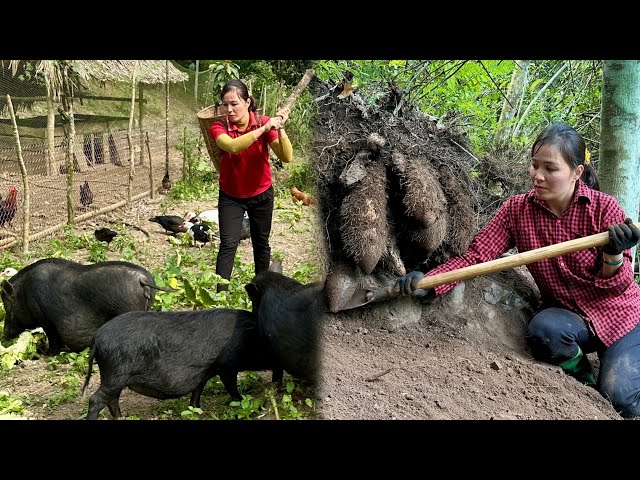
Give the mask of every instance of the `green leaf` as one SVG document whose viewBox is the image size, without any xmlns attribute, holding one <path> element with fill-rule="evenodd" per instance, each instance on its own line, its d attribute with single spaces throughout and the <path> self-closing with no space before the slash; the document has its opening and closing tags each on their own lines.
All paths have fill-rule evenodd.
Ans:
<svg viewBox="0 0 640 480">
<path fill-rule="evenodd" d="M 183 284 L 185 292 L 186 298 L 192 302 L 192 303 L 197 304 L 198 302 L 195 290 L 191 283 L 187 280 L 183 278 Z"/>
</svg>

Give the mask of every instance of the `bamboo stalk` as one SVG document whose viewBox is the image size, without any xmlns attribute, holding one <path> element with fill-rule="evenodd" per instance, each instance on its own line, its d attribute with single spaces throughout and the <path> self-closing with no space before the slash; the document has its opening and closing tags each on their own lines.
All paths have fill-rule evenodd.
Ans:
<svg viewBox="0 0 640 480">
<path fill-rule="evenodd" d="M 116 209 L 126 205 L 128 200 L 122 200 L 114 204 L 102 208 L 98 210 L 85 213 L 76 217 L 77 221 L 85 220 Z M 47 236 L 65 227 L 68 223 L 63 223 L 56 225 L 29 236 L 29 241 L 34 241 Z M 0 248 L 11 246 L 18 241 L 14 238 L 4 239 L 0 240 Z M 150 191 L 146 191 L 132 197 L 132 201 L 135 201 L 150 195 Z"/>
<path fill-rule="evenodd" d="M 153 161 L 152 160 L 150 148 L 148 132 L 145 132 L 146 136 L 146 145 L 148 154 L 149 162 L 149 173 L 150 185 L 151 199 L 155 199 L 154 177 Z"/>
<path fill-rule="evenodd" d="M 49 78 L 45 75 L 45 80 L 47 92 L 47 130 L 46 135 L 47 139 L 46 162 L 46 175 L 48 176 L 52 175 L 53 157 L 55 146 L 55 115 L 53 103 L 53 95 L 51 89 Z"/>
<path fill-rule="evenodd" d="M 75 213 L 73 202 L 73 181 L 75 161 L 75 127 L 73 109 L 73 101 L 69 98 L 69 134 L 67 148 L 67 202 L 68 224 L 73 225 Z"/>
<path fill-rule="evenodd" d="M 140 165 L 144 167 L 144 146 L 143 123 L 144 112 L 143 103 L 143 84 L 141 81 L 139 84 L 139 131 L 140 161 Z"/>
<path fill-rule="evenodd" d="M 29 238 L 30 214 L 30 196 L 27 172 L 23 157 L 22 152 L 17 123 L 10 95 L 7 93 L 7 104 L 9 108 L 13 129 L 15 139 L 16 151 L 18 157 L 23 183 L 23 254 L 28 254 L 29 250 Z"/>
<path fill-rule="evenodd" d="M 133 146 L 132 135 L 133 122 L 135 107 L 135 94 L 136 96 L 135 80 L 138 63 L 136 62 L 132 71 L 131 84 L 131 89 L 132 93 L 131 100 L 131 107 L 130 111 L 128 133 L 127 135 L 130 152 L 130 157 L 129 176 L 127 194 L 128 203 L 132 201 L 133 187 L 133 182 L 135 171 L 135 154 Z"/>
</svg>

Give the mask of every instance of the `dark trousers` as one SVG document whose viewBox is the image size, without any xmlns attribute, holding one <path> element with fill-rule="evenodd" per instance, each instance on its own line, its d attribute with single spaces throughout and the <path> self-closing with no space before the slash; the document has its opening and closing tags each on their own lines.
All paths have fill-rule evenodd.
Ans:
<svg viewBox="0 0 640 480">
<path fill-rule="evenodd" d="M 274 200 L 274 191 L 272 185 L 268 190 L 253 197 L 247 198 L 238 198 L 232 197 L 220 190 L 218 205 L 220 244 L 216 262 L 216 273 L 226 279 L 230 279 L 233 268 L 234 259 L 240 239 L 244 211 L 248 213 L 254 258 L 254 268 L 256 274 L 268 269 L 271 251 L 269 243 L 269 238 L 271 230 Z M 226 286 L 218 285 L 218 291 L 226 290 Z"/>
<path fill-rule="evenodd" d="M 574 357 L 578 351 L 578 346 L 585 353 L 597 352 L 600 362 L 600 370 L 597 382 L 597 388 L 604 397 L 610 400 L 613 406 L 624 417 L 640 417 L 640 323 L 631 331 L 607 348 L 589 330 L 580 316 L 570 311 L 559 308 L 548 308 L 540 311 L 532 318 L 528 326 L 526 338 L 534 357 L 540 360 L 557 365 Z"/>
</svg>

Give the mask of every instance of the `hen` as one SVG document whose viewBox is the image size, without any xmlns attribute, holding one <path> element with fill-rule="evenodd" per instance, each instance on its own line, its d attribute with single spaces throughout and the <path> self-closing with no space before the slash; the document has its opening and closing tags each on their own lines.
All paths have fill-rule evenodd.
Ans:
<svg viewBox="0 0 640 480">
<path fill-rule="evenodd" d="M 0 195 L 0 227 L 7 223 L 10 225 L 12 221 L 15 216 L 17 209 L 17 190 L 15 186 L 11 185 L 8 188 L 8 194 L 6 198 L 2 200 Z"/>
<path fill-rule="evenodd" d="M 93 194 L 89 187 L 88 181 L 85 180 L 84 184 L 80 186 L 80 202 L 84 207 L 88 207 L 92 202 L 93 204 Z"/>
<path fill-rule="evenodd" d="M 106 227 L 104 227 L 99 229 L 95 230 L 94 234 L 97 240 L 106 242 L 108 244 L 112 241 L 114 237 L 118 235 L 118 233 Z"/>
<path fill-rule="evenodd" d="M 183 224 L 184 220 L 182 217 L 174 215 L 160 215 L 149 218 L 149 221 L 160 224 L 165 230 L 174 233 L 187 232 L 187 228 Z"/>
</svg>

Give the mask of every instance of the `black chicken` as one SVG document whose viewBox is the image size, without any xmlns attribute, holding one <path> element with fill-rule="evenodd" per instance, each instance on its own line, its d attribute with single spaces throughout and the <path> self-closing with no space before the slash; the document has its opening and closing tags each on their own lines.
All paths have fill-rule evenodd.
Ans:
<svg viewBox="0 0 640 480">
<path fill-rule="evenodd" d="M 10 225 L 17 211 L 17 190 L 15 186 L 11 185 L 8 188 L 8 195 L 4 200 L 0 195 L 0 227 L 7 223 Z"/>
<path fill-rule="evenodd" d="M 80 187 L 80 202 L 86 209 L 89 205 L 93 203 L 93 194 L 89 187 L 88 181 L 84 180 L 86 181 Z"/>
<path fill-rule="evenodd" d="M 245 212 L 243 218 L 241 231 L 240 236 L 240 240 L 244 240 L 248 238 L 250 238 L 250 223 L 249 218 L 247 212 Z"/>
<path fill-rule="evenodd" d="M 187 232 L 187 227 L 183 225 L 184 220 L 182 217 L 174 215 L 160 215 L 149 218 L 149 221 L 160 224 L 167 232 L 178 233 L 182 233 Z"/>
<path fill-rule="evenodd" d="M 118 233 L 108 228 L 104 227 L 99 229 L 95 230 L 94 234 L 97 240 L 106 242 L 108 244 L 112 241 L 114 237 L 118 235 Z"/>
<path fill-rule="evenodd" d="M 210 227 L 207 224 L 202 223 L 193 225 L 188 229 L 187 233 L 192 237 L 193 243 L 199 242 L 204 245 L 208 242 L 210 242 L 214 239 L 219 239 L 214 235 L 213 235 Z"/>
</svg>

